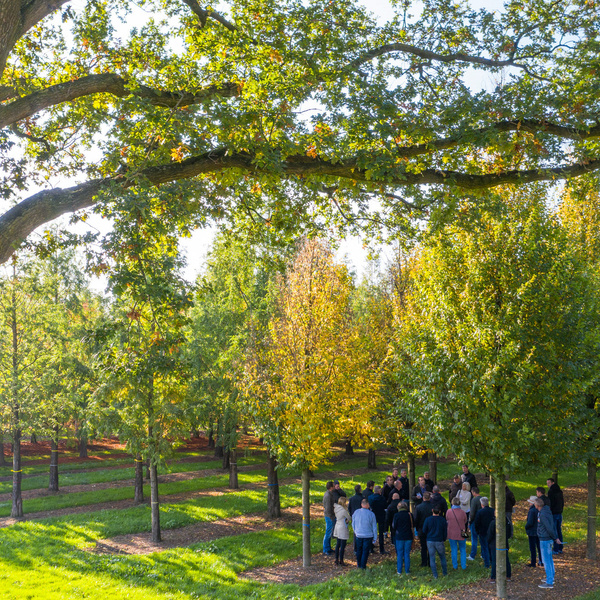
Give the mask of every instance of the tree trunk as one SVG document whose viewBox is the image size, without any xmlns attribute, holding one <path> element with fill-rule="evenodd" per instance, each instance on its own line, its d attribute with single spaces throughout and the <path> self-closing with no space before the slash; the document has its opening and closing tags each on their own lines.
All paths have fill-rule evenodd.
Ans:
<svg viewBox="0 0 600 600">
<path fill-rule="evenodd" d="M 268 486 L 267 509 L 269 519 L 275 519 L 281 516 L 280 498 L 277 467 L 277 459 L 269 454 L 267 463 L 268 473 Z"/>
<path fill-rule="evenodd" d="M 11 518 L 23 518 L 23 507 L 21 489 L 22 472 L 21 467 L 21 431 L 18 427 L 13 430 L 12 442 L 13 444 L 13 474 L 12 497 L 12 501 Z M 18 409 L 13 409 L 13 416 L 14 422 L 18 423 Z"/>
<path fill-rule="evenodd" d="M 496 507 L 496 493 L 495 482 L 493 477 L 490 473 L 490 505 L 494 510 Z"/>
<path fill-rule="evenodd" d="M 558 467 L 555 467 L 554 471 L 552 472 L 551 477 L 557 485 L 559 485 L 558 474 Z"/>
<path fill-rule="evenodd" d="M 376 453 L 375 449 L 369 449 L 368 452 L 367 468 L 370 469 L 375 469 L 377 468 L 376 461 Z"/>
<path fill-rule="evenodd" d="M 80 458 L 88 458 L 88 439 L 86 431 L 80 430 L 78 443 L 79 455 Z"/>
<path fill-rule="evenodd" d="M 146 462 L 146 478 L 147 480 L 151 480 L 151 474 L 150 459 L 147 459 Z"/>
<path fill-rule="evenodd" d="M 430 478 L 437 484 L 437 454 L 433 451 L 428 451 L 429 468 Z"/>
<path fill-rule="evenodd" d="M 222 468 L 225 470 L 229 470 L 230 466 L 230 451 L 229 449 L 225 449 L 223 453 L 222 464 Z"/>
<path fill-rule="evenodd" d="M 588 508 L 587 529 L 587 535 L 586 558 L 595 561 L 597 557 L 596 542 L 597 520 L 597 465 L 594 458 L 588 459 L 587 469 L 588 479 L 587 477 L 588 493 L 587 504 Z"/>
<path fill-rule="evenodd" d="M 59 430 L 57 425 L 53 429 L 53 434 L 50 441 L 51 443 L 50 468 L 49 473 L 49 485 L 48 490 L 54 492 L 58 492 L 59 490 L 58 449 L 58 436 Z"/>
<path fill-rule="evenodd" d="M 311 550 L 310 527 L 310 478 L 309 469 L 303 469 L 302 474 L 302 502 L 303 524 L 302 542 L 303 562 L 303 567 L 305 568 L 311 566 Z"/>
<path fill-rule="evenodd" d="M 36 432 L 32 432 L 30 436 L 30 443 L 32 444 L 36 444 L 38 443 L 36 434 L 34 433 Z"/>
<path fill-rule="evenodd" d="M 157 464 L 151 464 L 150 469 L 150 480 L 151 502 L 151 515 L 152 537 L 152 541 L 156 543 L 161 542 L 160 516 L 158 487 Z"/>
<path fill-rule="evenodd" d="M 6 458 L 4 450 L 4 432 L 0 430 L 0 466 L 6 466 Z"/>
<path fill-rule="evenodd" d="M 239 489 L 238 476 L 237 460 L 236 449 L 234 448 L 228 452 L 229 458 L 229 489 Z"/>
<path fill-rule="evenodd" d="M 143 472 L 144 462 L 141 457 L 141 455 L 137 454 L 135 460 L 135 468 L 134 491 L 134 501 L 137 505 L 143 503 L 144 499 L 143 485 L 144 481 Z"/>
<path fill-rule="evenodd" d="M 352 456 L 354 455 L 354 451 L 350 440 L 346 440 L 345 445 L 345 455 L 348 456 Z"/>
<path fill-rule="evenodd" d="M 212 427 L 208 430 L 208 446 L 209 448 L 213 448 L 215 447 L 215 443 L 213 430 Z"/>
<path fill-rule="evenodd" d="M 214 452 L 215 459 L 216 458 L 223 458 L 224 454 L 224 449 L 223 445 L 215 445 Z"/>
<path fill-rule="evenodd" d="M 499 475 L 495 481 L 496 501 L 497 505 L 496 514 L 496 597 L 500 599 L 507 599 L 507 584 L 506 580 L 507 572 L 507 557 L 506 528 L 506 519 L 505 502 L 506 498 L 505 489 L 505 479 L 504 475 Z"/>
<path fill-rule="evenodd" d="M 198 429 L 193 429 L 191 437 L 193 438 L 191 439 L 199 439 L 200 437 L 200 433 Z"/>
<path fill-rule="evenodd" d="M 407 467 L 409 483 L 410 505 L 410 509 L 413 513 L 415 509 L 414 503 L 412 499 L 412 491 L 416 484 L 415 470 L 416 472 L 415 459 L 414 454 L 409 454 L 407 461 Z"/>
</svg>

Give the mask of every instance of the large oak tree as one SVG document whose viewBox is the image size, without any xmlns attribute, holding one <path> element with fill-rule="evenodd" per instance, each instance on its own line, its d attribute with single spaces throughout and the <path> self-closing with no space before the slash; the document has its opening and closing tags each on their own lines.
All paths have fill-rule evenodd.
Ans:
<svg viewBox="0 0 600 600">
<path fill-rule="evenodd" d="M 440 0 L 395 2 L 386 22 L 376 19 L 357 2 L 274 0 L 227 0 L 220 14 L 194 0 L 149 0 L 134 4 L 124 0 L 0 0 L 0 159 L 3 165 L 0 192 L 12 205 L 0 218 L 0 260 L 5 260 L 34 229 L 65 213 L 92 208 L 108 192 L 109 197 L 142 181 L 158 186 L 169 182 L 169 197 L 175 208 L 188 213 L 191 222 L 208 217 L 220 218 L 241 209 L 269 224 L 316 201 L 336 211 L 342 222 L 386 222 L 396 227 L 405 224 L 406 217 L 451 203 L 453 188 L 467 192 L 503 184 L 569 178 L 600 168 L 598 150 L 600 9 L 596 0 L 532 0 L 506 3 L 503 11 L 471 10 L 464 2 L 450 3 Z M 378 215 L 366 215 L 372 197 L 377 197 Z M 264 191 L 270 187 L 285 189 L 289 199 Z"/>
</svg>

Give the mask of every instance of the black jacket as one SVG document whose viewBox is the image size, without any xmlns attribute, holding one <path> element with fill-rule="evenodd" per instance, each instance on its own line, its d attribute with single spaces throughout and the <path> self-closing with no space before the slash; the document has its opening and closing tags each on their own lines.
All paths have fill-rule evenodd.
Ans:
<svg viewBox="0 0 600 600">
<path fill-rule="evenodd" d="M 552 514 L 562 514 L 564 507 L 564 500 L 563 493 L 558 484 L 554 483 L 549 489 L 548 494 L 548 498 L 550 502 L 550 507 Z"/>
<path fill-rule="evenodd" d="M 333 489 L 331 493 L 334 499 L 334 503 L 338 503 L 337 502 L 340 497 L 346 497 L 346 494 L 341 488 L 337 490 Z"/>
<path fill-rule="evenodd" d="M 479 537 L 484 537 L 487 535 L 490 523 L 494 520 L 494 510 L 488 506 L 486 507 L 482 507 L 477 513 L 473 526 Z"/>
<path fill-rule="evenodd" d="M 516 500 L 514 494 L 507 485 L 505 488 L 505 512 L 507 513 L 511 512 L 516 504 Z"/>
<path fill-rule="evenodd" d="M 433 507 L 430 501 L 425 501 L 417 506 L 416 511 L 415 526 L 421 535 L 423 527 L 425 521 L 428 517 L 432 516 Z"/>
<path fill-rule="evenodd" d="M 469 471 L 465 474 L 461 474 L 461 480 L 463 483 L 466 482 L 470 484 L 471 488 L 473 487 L 477 487 L 477 482 L 474 474 Z"/>
<path fill-rule="evenodd" d="M 528 536 L 537 536 L 537 529 L 538 511 L 535 505 L 536 504 L 532 504 L 529 509 L 525 526 L 525 530 Z"/>
<path fill-rule="evenodd" d="M 361 494 L 354 494 L 350 499 L 348 505 L 348 510 L 351 517 L 353 513 L 357 510 L 361 508 L 361 503 L 363 499 L 363 495 Z"/>
<path fill-rule="evenodd" d="M 395 515 L 398 511 L 398 506 L 401 500 L 392 500 L 386 510 L 386 526 L 391 526 Z"/>
<path fill-rule="evenodd" d="M 431 497 L 431 504 L 433 508 L 439 508 L 442 516 L 445 516 L 448 509 L 448 505 L 445 499 L 440 493 L 434 493 Z"/>
<path fill-rule="evenodd" d="M 413 522 L 412 515 L 406 510 L 401 510 L 394 515 L 393 522 L 393 528 L 395 532 L 395 539 L 400 540 L 412 540 L 414 536 L 413 531 L 414 524 Z"/>
<path fill-rule="evenodd" d="M 425 490 L 422 489 L 418 484 L 413 488 L 411 498 L 414 504 L 417 505 L 421 504 L 422 500 L 422 496 L 424 493 L 424 491 L 428 491 L 431 492 L 431 488 L 427 486 L 425 486 Z M 421 494 L 421 498 L 417 498 L 417 494 Z"/>
<path fill-rule="evenodd" d="M 496 521 L 497 520 L 493 519 L 490 524 L 488 528 L 487 535 L 487 540 L 489 547 L 495 551 L 496 545 Z M 508 518 L 505 515 L 506 525 L 506 548 L 509 549 L 509 540 L 512 536 L 512 525 Z"/>
<path fill-rule="evenodd" d="M 368 499 L 371 511 L 374 513 L 376 518 L 378 522 L 385 521 L 386 502 L 382 495 L 373 493 L 369 497 Z"/>
</svg>

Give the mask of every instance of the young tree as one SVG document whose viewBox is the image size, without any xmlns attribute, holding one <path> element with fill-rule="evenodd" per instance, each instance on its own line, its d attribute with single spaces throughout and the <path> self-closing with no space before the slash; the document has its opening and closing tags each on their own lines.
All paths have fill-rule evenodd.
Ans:
<svg viewBox="0 0 600 600">
<path fill-rule="evenodd" d="M 544 188 L 535 187 L 522 194 L 510 189 L 489 198 L 479 210 L 465 201 L 459 222 L 435 233 L 418 251 L 414 263 L 412 287 L 405 312 L 400 315 L 395 347 L 398 373 L 406 397 L 412 400 L 416 416 L 424 425 L 423 444 L 433 441 L 440 451 L 457 454 L 491 473 L 496 481 L 497 540 L 497 596 L 506 598 L 506 576 L 504 488 L 506 476 L 546 468 L 569 454 L 579 416 L 579 397 L 590 376 L 585 361 L 585 315 L 589 302 L 587 282 L 578 259 L 569 250 L 566 237 L 546 207 Z"/>
<path fill-rule="evenodd" d="M 302 469 L 303 543 L 303 565 L 310 566 L 310 471 L 329 458 L 333 441 L 346 437 L 359 441 L 369 434 L 373 403 L 378 394 L 377 374 L 370 370 L 365 359 L 364 346 L 353 325 L 350 307 L 351 282 L 346 267 L 335 264 L 330 249 L 319 240 L 305 240 L 285 278 L 281 278 L 276 293 L 277 310 L 269 325 L 269 336 L 258 343 L 256 349 L 249 357 L 247 368 L 248 386 L 247 397 L 257 430 L 283 466 Z"/>
</svg>

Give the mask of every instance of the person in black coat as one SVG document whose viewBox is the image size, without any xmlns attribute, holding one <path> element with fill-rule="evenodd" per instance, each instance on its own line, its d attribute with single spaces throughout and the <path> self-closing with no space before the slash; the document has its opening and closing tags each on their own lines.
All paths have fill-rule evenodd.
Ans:
<svg viewBox="0 0 600 600">
<path fill-rule="evenodd" d="M 408 503 L 410 499 L 410 485 L 409 480 L 407 476 L 407 470 L 403 468 L 400 472 L 399 480 L 401 484 L 401 490 L 396 486 L 398 492 L 402 501 L 406 501 Z"/>
<path fill-rule="evenodd" d="M 334 487 L 332 491 L 332 495 L 334 500 L 334 503 L 337 503 L 340 497 L 346 497 L 346 494 L 340 486 L 340 482 L 336 479 L 334 482 Z"/>
<path fill-rule="evenodd" d="M 528 512 L 525 526 L 525 530 L 529 540 L 530 558 L 530 567 L 535 567 L 539 563 L 541 567 L 543 564 L 541 556 L 541 551 L 539 538 L 537 534 L 537 528 L 538 512 L 535 503 L 537 496 L 531 496 L 528 500 L 529 504 L 531 505 Z M 537 557 L 540 559 L 536 561 L 536 548 L 537 550 Z"/>
<path fill-rule="evenodd" d="M 421 566 L 425 567 L 429 566 L 429 557 L 427 547 L 426 536 L 423 532 L 423 527 L 426 519 L 433 515 L 433 507 L 431 503 L 431 492 L 424 492 L 422 503 L 418 505 L 416 509 L 415 524 L 420 543 L 421 551 Z"/>
<path fill-rule="evenodd" d="M 348 505 L 348 510 L 351 517 L 356 509 L 357 510 L 361 508 L 361 503 L 363 499 L 362 489 L 360 484 L 356 484 L 354 490 L 355 488 L 355 494 L 350 499 Z"/>
<path fill-rule="evenodd" d="M 374 514 L 376 518 L 378 528 L 380 552 L 382 554 L 386 554 L 384 547 L 384 535 L 386 520 L 386 502 L 382 494 L 381 486 L 375 486 L 373 494 L 370 495 L 368 499 L 370 509 Z"/>
<path fill-rule="evenodd" d="M 514 508 L 516 504 L 516 500 L 514 494 L 507 484 L 505 487 L 505 510 L 507 519 L 512 523 L 512 516 Z"/>
<path fill-rule="evenodd" d="M 473 525 L 481 542 L 481 554 L 486 568 L 489 568 L 491 564 L 491 560 L 488 543 L 486 543 L 489 526 L 494 518 L 494 510 L 489 507 L 489 501 L 487 497 L 481 497 L 481 508 L 477 513 Z"/>
<path fill-rule="evenodd" d="M 461 476 L 461 481 L 462 483 L 466 482 L 470 484 L 470 487 L 478 487 L 475 475 L 469 471 L 469 467 L 466 465 L 462 465 L 462 470 L 463 472 Z"/>
<path fill-rule="evenodd" d="M 558 540 L 563 541 L 562 528 L 564 501 L 563 492 L 553 478 L 548 478 L 547 482 L 548 488 L 548 499 L 550 503 L 550 507 L 558 535 Z M 563 546 L 555 541 L 553 545 L 553 554 L 562 554 L 563 550 Z"/>
<path fill-rule="evenodd" d="M 487 540 L 491 557 L 491 575 L 490 577 L 492 581 L 496 581 L 496 521 L 494 518 L 488 527 Z M 506 572 L 507 580 L 510 581 L 511 577 L 511 566 L 509 556 L 509 538 L 512 537 L 512 522 L 505 516 L 506 526 L 506 538 L 505 542 L 506 558 Z"/>
<path fill-rule="evenodd" d="M 431 492 L 431 488 L 428 488 L 425 484 L 424 477 L 420 476 L 418 480 L 418 484 L 414 487 L 412 492 L 411 499 L 414 505 L 417 506 L 422 503 L 425 492 Z"/>
<path fill-rule="evenodd" d="M 397 573 L 401 575 L 403 563 L 407 575 L 410 571 L 410 552 L 412 545 L 412 541 L 414 537 L 414 521 L 406 502 L 402 502 L 398 505 L 398 509 L 394 516 L 392 524 L 392 530 L 394 533 L 394 543 L 396 548 L 397 558 Z"/>
<path fill-rule="evenodd" d="M 398 511 L 398 507 L 401 502 L 397 491 L 390 495 L 392 496 L 391 501 L 386 510 L 386 525 L 385 530 L 391 529 L 391 539 L 393 544 L 394 537 L 393 520 L 395 515 Z"/>
<path fill-rule="evenodd" d="M 369 480 L 371 481 L 368 481 L 365 490 L 363 490 L 363 498 L 367 500 L 367 502 L 369 498 L 374 492 L 374 487 L 375 483 L 373 480 Z"/>
<path fill-rule="evenodd" d="M 441 494 L 438 486 L 434 484 L 431 497 L 431 503 L 433 508 L 437 507 L 440 511 L 441 516 L 445 517 L 448 510 L 448 505 L 445 499 Z"/>
</svg>

